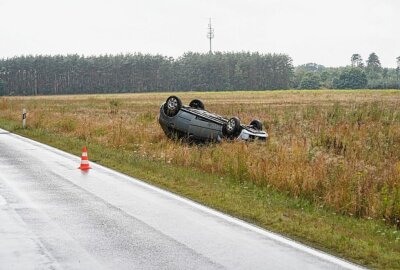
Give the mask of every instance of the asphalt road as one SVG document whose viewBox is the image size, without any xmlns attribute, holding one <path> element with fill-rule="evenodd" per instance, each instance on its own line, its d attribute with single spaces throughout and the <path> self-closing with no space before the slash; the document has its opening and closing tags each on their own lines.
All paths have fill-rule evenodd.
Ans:
<svg viewBox="0 0 400 270">
<path fill-rule="evenodd" d="M 318 251 L 224 214 L 99 165 L 91 163 L 93 169 L 86 173 L 79 170 L 80 158 L 0 129 L 0 269 L 189 269 L 361 269 L 357 266 L 340 259 Z"/>
</svg>

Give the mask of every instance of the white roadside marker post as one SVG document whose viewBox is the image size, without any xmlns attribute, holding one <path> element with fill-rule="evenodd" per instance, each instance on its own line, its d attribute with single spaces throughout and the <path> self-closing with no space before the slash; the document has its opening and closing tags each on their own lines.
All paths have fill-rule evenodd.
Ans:
<svg viewBox="0 0 400 270">
<path fill-rule="evenodd" d="M 26 127 L 26 109 L 23 109 L 22 116 L 22 126 L 24 130 Z"/>
</svg>

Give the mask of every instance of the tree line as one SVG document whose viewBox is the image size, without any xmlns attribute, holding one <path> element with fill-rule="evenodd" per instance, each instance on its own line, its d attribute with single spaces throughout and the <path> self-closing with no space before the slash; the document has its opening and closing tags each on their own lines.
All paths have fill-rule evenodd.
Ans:
<svg viewBox="0 0 400 270">
<path fill-rule="evenodd" d="M 361 55 L 356 53 L 351 56 L 349 66 L 332 68 L 312 63 L 305 64 L 294 68 L 290 57 L 283 54 L 264 54 L 243 52 L 239 53 L 225 53 L 203 54 L 189 52 L 176 59 L 159 55 L 139 54 L 129 54 L 94 56 L 87 57 L 78 55 L 36 56 L 24 56 L 5 59 L 0 59 L 0 95 L 37 95 L 60 94 L 95 93 L 110 93 L 178 91 L 266 90 L 296 88 L 301 89 L 358 89 L 362 88 L 377 89 L 400 89 L 400 56 L 396 58 L 397 68 L 382 68 L 379 58 L 375 53 L 371 53 L 365 63 Z"/>
<path fill-rule="evenodd" d="M 0 95 L 37 95 L 91 93 L 118 93 L 164 91 L 188 91 L 192 90 L 201 91 L 287 89 L 291 87 L 294 68 L 290 57 L 283 54 L 266 54 L 242 52 L 238 53 L 223 53 L 203 54 L 189 52 L 176 59 L 159 55 L 137 54 L 104 55 L 100 56 L 59 55 L 53 56 L 40 55 L 34 56 L 23 56 L 4 59 L 0 59 Z"/>
<path fill-rule="evenodd" d="M 361 55 L 356 53 L 351 56 L 350 61 L 350 65 L 346 67 L 328 68 L 314 63 L 310 63 L 296 67 L 293 80 L 293 87 L 301 89 L 318 89 L 322 88 L 333 89 L 360 89 L 364 88 L 371 89 L 400 89 L 400 56 L 396 58 L 397 68 L 382 68 L 378 55 L 375 53 L 371 53 L 365 63 L 364 62 Z"/>
</svg>

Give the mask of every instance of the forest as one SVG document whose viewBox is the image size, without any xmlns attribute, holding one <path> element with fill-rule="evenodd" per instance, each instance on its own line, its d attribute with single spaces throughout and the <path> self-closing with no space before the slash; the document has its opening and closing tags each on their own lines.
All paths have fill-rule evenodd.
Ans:
<svg viewBox="0 0 400 270">
<path fill-rule="evenodd" d="M 364 62 L 360 54 L 355 53 L 351 56 L 348 67 L 327 67 L 314 63 L 309 63 L 296 67 L 295 69 L 292 88 L 305 89 L 365 89 L 400 89 L 400 56 L 395 59 L 398 68 L 388 68 L 382 67 L 379 57 L 376 53 L 371 53 L 366 61 Z"/>
<path fill-rule="evenodd" d="M 0 59 L 0 95 L 46 95 L 90 93 L 119 93 L 177 91 L 204 91 L 286 89 L 291 87 L 294 69 L 291 58 L 283 54 L 264 54 L 243 52 L 239 53 L 224 53 L 202 54 L 189 52 L 176 59 L 159 55 L 139 54 L 129 54 L 94 56 L 67 55 L 47 56 L 23 56 L 5 59 Z"/>
<path fill-rule="evenodd" d="M 400 89 L 400 57 L 396 58 L 397 68 L 383 68 L 377 54 L 371 53 L 365 63 L 360 54 L 353 54 L 349 60 L 349 65 L 345 67 L 327 67 L 314 63 L 309 63 L 294 67 L 290 56 L 283 54 L 265 54 L 245 52 L 238 53 L 220 52 L 204 54 L 189 52 L 178 58 L 137 53 L 133 54 L 90 56 L 68 55 L 45 56 L 41 55 L 33 56 L 22 56 L 4 59 L 0 59 L 0 95 L 45 95 L 95 93 L 125 93 L 175 91 L 209 91 L 242 90 L 307 89 Z"/>
</svg>

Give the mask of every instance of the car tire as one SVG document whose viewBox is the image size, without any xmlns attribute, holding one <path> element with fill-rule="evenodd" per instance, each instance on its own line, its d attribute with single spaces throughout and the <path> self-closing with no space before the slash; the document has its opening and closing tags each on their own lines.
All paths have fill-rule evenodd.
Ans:
<svg viewBox="0 0 400 270">
<path fill-rule="evenodd" d="M 263 127 L 262 122 L 259 120 L 256 119 L 251 121 L 250 126 L 251 126 L 255 129 L 261 131 L 262 131 Z"/>
<path fill-rule="evenodd" d="M 225 125 L 224 123 L 223 130 L 223 135 L 229 138 L 232 138 L 239 133 L 240 129 L 240 120 L 236 117 L 231 117 Z"/>
<path fill-rule="evenodd" d="M 164 112 L 167 116 L 172 117 L 176 115 L 178 113 L 182 106 L 182 103 L 180 99 L 176 96 L 171 96 L 169 97 L 168 97 L 163 107 L 164 111 Z"/>
<path fill-rule="evenodd" d="M 189 106 L 196 109 L 200 109 L 204 110 L 205 108 L 205 107 L 202 101 L 197 99 L 192 100 L 189 104 Z"/>
</svg>

